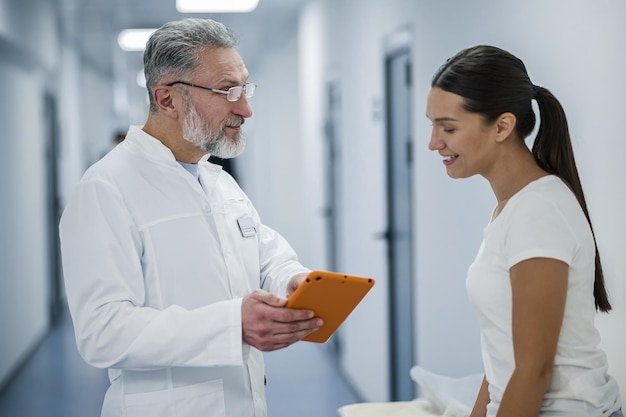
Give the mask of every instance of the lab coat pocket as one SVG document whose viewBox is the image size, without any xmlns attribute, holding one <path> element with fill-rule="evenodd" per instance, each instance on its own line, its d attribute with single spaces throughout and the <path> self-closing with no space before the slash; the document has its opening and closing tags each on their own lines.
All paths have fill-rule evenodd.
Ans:
<svg viewBox="0 0 626 417">
<path fill-rule="evenodd" d="M 203 415 L 215 417 L 225 417 L 225 405 L 222 380 L 216 380 L 167 390 L 125 395 L 126 417 L 194 417 Z"/>
</svg>

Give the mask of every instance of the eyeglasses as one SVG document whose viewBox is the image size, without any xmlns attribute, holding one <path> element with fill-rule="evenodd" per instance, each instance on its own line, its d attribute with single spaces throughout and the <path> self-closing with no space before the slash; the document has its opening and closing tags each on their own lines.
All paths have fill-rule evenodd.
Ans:
<svg viewBox="0 0 626 417">
<path fill-rule="evenodd" d="M 245 83 L 241 86 L 236 86 L 232 87 L 227 90 L 221 90 L 207 87 L 183 81 L 174 81 L 165 85 L 172 86 L 176 84 L 181 84 L 206 90 L 216 93 L 224 94 L 229 102 L 235 102 L 239 100 L 243 91 L 247 98 L 251 98 L 254 94 L 257 86 L 256 83 Z"/>
</svg>

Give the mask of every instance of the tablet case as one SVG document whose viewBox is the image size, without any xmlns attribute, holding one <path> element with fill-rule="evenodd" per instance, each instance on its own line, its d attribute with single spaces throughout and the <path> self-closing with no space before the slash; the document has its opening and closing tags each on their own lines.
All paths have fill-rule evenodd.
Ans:
<svg viewBox="0 0 626 417">
<path fill-rule="evenodd" d="M 324 322 L 323 326 L 316 331 L 306 336 L 302 340 L 319 343 L 326 342 L 375 284 L 375 280 L 371 278 L 344 274 L 335 272 L 315 270 L 311 272 L 292 295 L 288 299 L 286 306 L 290 308 L 307 309 L 314 311 L 316 317 L 322 318 Z"/>
</svg>

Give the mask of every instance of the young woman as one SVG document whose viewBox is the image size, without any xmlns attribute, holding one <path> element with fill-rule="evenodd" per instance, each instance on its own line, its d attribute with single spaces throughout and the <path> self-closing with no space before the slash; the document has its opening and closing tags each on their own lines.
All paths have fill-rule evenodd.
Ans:
<svg viewBox="0 0 626 417">
<path fill-rule="evenodd" d="M 558 416 L 581 417 L 622 416 L 618 387 L 614 379 L 607 375 L 607 357 L 597 346 L 601 338 L 594 325 L 596 310 L 608 312 L 611 307 L 604 285 L 601 265 L 582 189 L 574 159 L 565 114 L 557 99 L 546 89 L 532 84 L 521 60 L 504 50 L 489 46 L 478 46 L 460 51 L 435 73 L 427 99 L 427 115 L 433 126 L 429 149 L 439 152 L 449 177 L 464 178 L 479 174 L 488 180 L 498 202 L 485 229 L 483 242 L 475 260 L 469 269 L 467 279 L 468 294 L 479 315 L 481 345 L 485 374 L 471 417 Z M 540 126 L 531 151 L 524 142 L 535 127 L 536 119 L 531 104 L 536 99 L 540 115 Z"/>
</svg>

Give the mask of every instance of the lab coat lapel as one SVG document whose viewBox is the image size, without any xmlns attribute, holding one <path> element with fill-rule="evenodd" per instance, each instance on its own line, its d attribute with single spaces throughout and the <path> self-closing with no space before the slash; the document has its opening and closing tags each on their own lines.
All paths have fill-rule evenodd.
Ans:
<svg viewBox="0 0 626 417">
<path fill-rule="evenodd" d="M 211 197 L 220 174 L 221 174 L 221 167 L 217 165 L 212 164 L 206 161 L 199 161 L 199 177 L 200 183 L 207 197 Z"/>
</svg>

